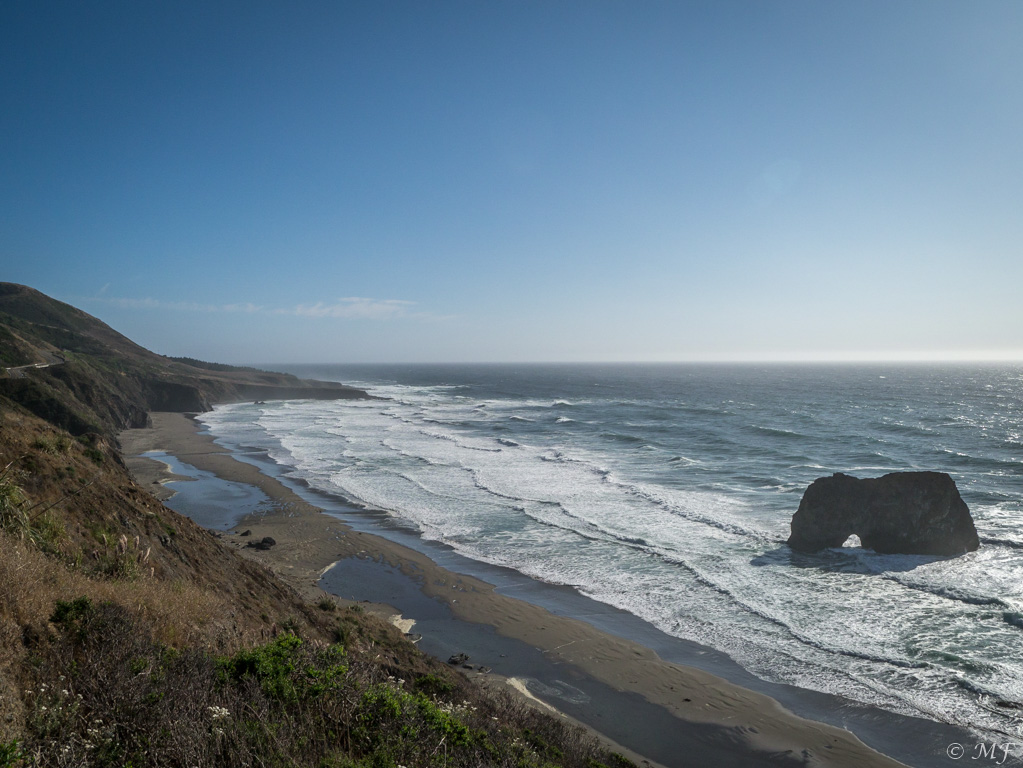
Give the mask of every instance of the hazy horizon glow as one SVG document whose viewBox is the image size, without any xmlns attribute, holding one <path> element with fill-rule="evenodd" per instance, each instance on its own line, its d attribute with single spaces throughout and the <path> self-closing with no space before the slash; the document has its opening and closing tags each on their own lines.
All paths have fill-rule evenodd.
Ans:
<svg viewBox="0 0 1023 768">
<path fill-rule="evenodd" d="M 229 362 L 718 361 L 1023 360 L 1023 219 L 1018 210 L 1023 191 L 1023 4 L 1009 0 L 679 2 L 384 2 L 68 4 L 16 1 L 0 5 L 0 142 L 0 279 L 23 283 L 80 307 L 155 352 Z"/>
</svg>

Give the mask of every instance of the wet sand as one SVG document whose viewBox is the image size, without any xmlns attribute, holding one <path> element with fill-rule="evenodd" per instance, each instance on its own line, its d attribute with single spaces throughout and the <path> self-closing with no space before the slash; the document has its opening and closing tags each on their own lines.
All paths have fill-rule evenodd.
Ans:
<svg viewBox="0 0 1023 768">
<path fill-rule="evenodd" d="M 542 700 L 629 749 L 635 761 L 641 755 L 664 765 L 718 765 L 897 766 L 903 764 L 866 746 L 850 731 L 795 715 L 764 694 L 736 685 L 706 671 L 666 661 L 648 647 L 530 603 L 500 593 L 480 578 L 442 568 L 424 554 L 383 537 L 357 531 L 303 498 L 282 482 L 216 444 L 185 414 L 153 413 L 153 429 L 128 430 L 120 435 L 126 461 L 140 484 L 166 496 L 169 476 L 169 464 L 140 456 L 148 451 L 164 451 L 187 465 L 226 481 L 251 486 L 261 491 L 263 502 L 241 519 L 223 541 L 244 555 L 267 565 L 310 600 L 323 596 L 321 585 L 343 598 L 387 603 L 418 623 L 412 631 L 425 635 L 420 647 L 441 657 L 451 649 L 463 650 L 497 671 L 488 684 L 512 683 Z M 268 551 L 261 551 L 245 546 L 268 535 L 278 543 Z M 943 755 L 946 742 L 932 745 Z"/>
</svg>

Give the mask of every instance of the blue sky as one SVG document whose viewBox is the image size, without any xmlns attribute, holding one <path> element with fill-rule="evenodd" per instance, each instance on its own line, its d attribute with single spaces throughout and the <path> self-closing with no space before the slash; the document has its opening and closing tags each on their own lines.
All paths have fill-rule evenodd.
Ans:
<svg viewBox="0 0 1023 768">
<path fill-rule="evenodd" d="M 0 15 L 0 279 L 27 284 L 90 312 L 156 352 L 230 362 L 1023 359 L 1023 45 L 1023 2 L 725 0 L 698 2 L 170 2 L 76 3 L 5 0 Z"/>
</svg>

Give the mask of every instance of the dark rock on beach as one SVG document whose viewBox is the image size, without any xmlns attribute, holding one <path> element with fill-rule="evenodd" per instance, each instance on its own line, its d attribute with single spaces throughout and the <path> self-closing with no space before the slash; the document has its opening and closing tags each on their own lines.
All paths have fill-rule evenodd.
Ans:
<svg viewBox="0 0 1023 768">
<path fill-rule="evenodd" d="M 803 552 L 814 552 L 826 548 L 841 547 L 850 535 L 857 534 L 863 547 L 880 553 L 953 556 L 976 550 L 979 542 L 973 519 L 954 482 L 948 474 L 936 472 L 900 472 L 874 478 L 859 479 L 840 473 L 815 480 L 806 490 L 791 523 L 790 548 Z"/>
<path fill-rule="evenodd" d="M 267 536 L 258 541 L 252 542 L 246 545 L 248 547 L 263 550 L 269 550 L 278 543 L 271 537 Z"/>
</svg>

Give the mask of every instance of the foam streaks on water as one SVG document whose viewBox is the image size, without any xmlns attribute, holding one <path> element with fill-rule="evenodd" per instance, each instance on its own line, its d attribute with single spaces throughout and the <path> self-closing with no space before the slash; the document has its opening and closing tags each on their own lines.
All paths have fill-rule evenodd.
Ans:
<svg viewBox="0 0 1023 768">
<path fill-rule="evenodd" d="M 593 598 L 622 608 L 670 633 L 718 648 L 761 677 L 831 692 L 901 712 L 961 724 L 985 733 L 1023 735 L 1016 703 L 1023 702 L 1023 530 L 1023 375 L 1015 368 L 551 367 L 490 367 L 308 369 L 295 372 L 365 386 L 390 402 L 284 403 L 224 406 L 204 418 L 216 435 L 229 442 L 259 447 L 309 485 L 390 513 L 396 520 L 471 557 L 510 568 L 547 582 L 571 585 Z M 951 472 L 977 519 L 983 549 L 959 559 L 889 556 L 847 547 L 812 555 L 795 554 L 783 543 L 802 491 L 814 478 L 837 471 L 866 476 L 913 468 Z"/>
</svg>

